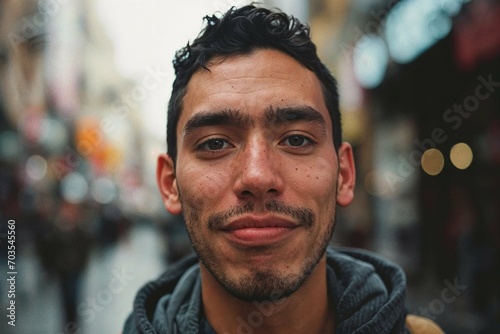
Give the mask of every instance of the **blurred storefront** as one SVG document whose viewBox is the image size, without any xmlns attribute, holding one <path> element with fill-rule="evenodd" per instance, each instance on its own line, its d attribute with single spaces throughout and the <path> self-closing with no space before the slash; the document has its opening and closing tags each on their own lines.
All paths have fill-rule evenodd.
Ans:
<svg viewBox="0 0 500 334">
<path fill-rule="evenodd" d="M 316 37 L 320 52 L 331 61 L 330 66 L 339 78 L 346 139 L 355 145 L 358 165 L 358 198 L 353 207 L 343 211 L 337 242 L 343 245 L 356 245 L 374 249 L 402 264 L 417 291 L 435 284 L 436 289 L 446 281 L 455 279 L 467 289 L 460 302 L 436 310 L 432 315 L 449 332 L 485 333 L 497 330 L 500 322 L 500 290 L 497 283 L 500 279 L 500 175 L 499 171 L 500 137 L 500 6 L 498 1 L 479 0 L 467 1 L 429 1 L 419 0 L 352 2 L 311 0 L 312 31 L 320 31 Z M 453 311 L 460 315 L 459 322 L 445 318 Z"/>
</svg>

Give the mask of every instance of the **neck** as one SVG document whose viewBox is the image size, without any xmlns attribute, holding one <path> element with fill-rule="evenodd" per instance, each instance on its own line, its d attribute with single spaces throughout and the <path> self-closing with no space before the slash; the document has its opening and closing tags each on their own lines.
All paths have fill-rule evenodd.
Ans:
<svg viewBox="0 0 500 334">
<path fill-rule="evenodd" d="M 270 333 L 274 334 L 283 333 L 335 333 L 334 308 L 328 296 L 326 276 L 326 260 L 324 256 L 309 277 L 297 291 L 287 298 L 276 300 L 272 299 L 260 302 L 250 302 L 242 301 L 234 297 L 226 291 L 201 263 L 202 293 L 203 305 L 206 318 L 217 333 Z"/>
</svg>

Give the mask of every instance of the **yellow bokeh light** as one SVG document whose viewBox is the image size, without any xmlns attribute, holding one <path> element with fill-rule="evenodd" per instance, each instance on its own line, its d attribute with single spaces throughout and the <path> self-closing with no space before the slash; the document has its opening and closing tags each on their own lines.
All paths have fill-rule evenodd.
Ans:
<svg viewBox="0 0 500 334">
<path fill-rule="evenodd" d="M 451 148 L 450 155 L 450 159 L 453 164 L 456 168 L 464 170 L 469 167 L 472 162 L 473 158 L 473 154 L 471 148 L 467 144 L 463 143 L 458 143 Z"/>
<path fill-rule="evenodd" d="M 442 153 L 437 149 L 432 148 L 425 151 L 422 156 L 421 160 L 421 164 L 423 171 L 432 176 L 438 175 L 442 170 L 444 166 L 444 157 Z"/>
</svg>

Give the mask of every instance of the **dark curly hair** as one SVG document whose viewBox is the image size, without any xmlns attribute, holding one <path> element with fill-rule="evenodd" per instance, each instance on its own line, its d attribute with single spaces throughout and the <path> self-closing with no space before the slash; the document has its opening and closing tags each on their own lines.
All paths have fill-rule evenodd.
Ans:
<svg viewBox="0 0 500 334">
<path fill-rule="evenodd" d="M 333 126 L 334 145 L 337 151 L 342 140 L 337 86 L 336 81 L 327 68 L 320 60 L 316 52 L 316 48 L 310 37 L 309 27 L 301 23 L 298 19 L 281 12 L 249 5 L 239 8 L 233 7 L 220 18 L 214 15 L 204 17 L 207 22 L 206 26 L 192 43 L 177 51 L 173 62 L 176 78 L 173 84 L 172 92 L 168 107 L 167 134 L 167 152 L 175 163 L 177 152 L 177 145 L 176 128 L 182 109 L 182 104 L 186 91 L 188 83 L 194 73 L 201 68 L 207 69 L 207 63 L 215 57 L 248 54 L 257 49 L 273 49 L 283 52 L 296 60 L 315 73 L 321 83 L 324 98 Z"/>
</svg>

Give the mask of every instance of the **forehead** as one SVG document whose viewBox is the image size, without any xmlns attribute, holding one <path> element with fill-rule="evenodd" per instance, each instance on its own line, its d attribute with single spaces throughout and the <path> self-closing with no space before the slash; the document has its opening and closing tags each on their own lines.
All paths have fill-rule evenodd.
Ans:
<svg viewBox="0 0 500 334">
<path fill-rule="evenodd" d="M 195 114 L 210 111 L 217 111 L 223 109 L 237 110 L 256 118 L 265 110 L 271 108 L 302 106 L 308 106 L 319 111 L 331 126 L 331 121 L 325 103 L 320 81 L 314 73 L 293 58 L 280 51 L 260 49 L 249 54 L 226 57 L 216 57 L 208 63 L 207 69 L 202 68 L 195 72 L 187 86 L 186 93 L 183 100 L 183 109 L 177 128 L 180 132 L 184 123 Z"/>
</svg>

